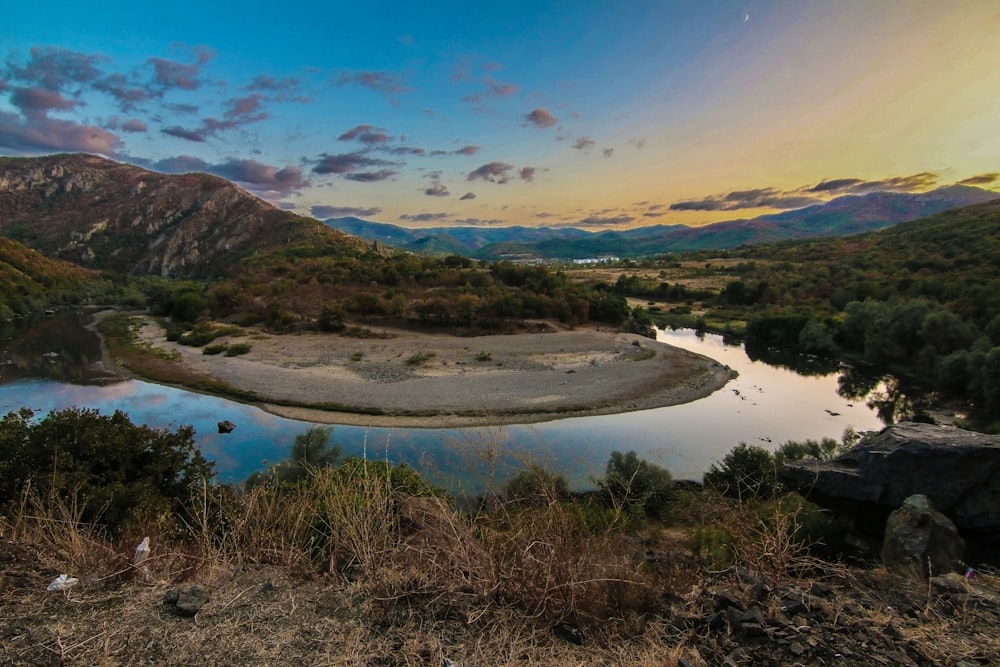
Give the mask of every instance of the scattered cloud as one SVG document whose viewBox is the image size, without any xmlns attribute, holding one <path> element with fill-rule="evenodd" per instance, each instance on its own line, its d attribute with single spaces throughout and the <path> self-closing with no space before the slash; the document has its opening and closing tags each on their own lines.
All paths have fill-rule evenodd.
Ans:
<svg viewBox="0 0 1000 667">
<path fill-rule="evenodd" d="M 412 222 L 430 222 L 450 219 L 451 215 L 449 213 L 440 212 L 436 213 L 403 214 L 399 216 L 399 220 L 404 220 Z"/>
<path fill-rule="evenodd" d="M 371 157 L 367 154 L 362 152 L 347 153 L 332 155 L 323 152 L 312 171 L 317 174 L 330 174 L 347 175 L 370 167 L 387 166 L 392 165 L 389 162 Z"/>
<path fill-rule="evenodd" d="M 7 78 L 43 87 L 53 91 L 60 91 L 71 84 L 91 83 L 97 80 L 103 75 L 98 65 L 107 62 L 107 58 L 97 55 L 90 55 L 59 48 L 35 46 L 31 48 L 28 61 L 21 67 L 10 62 L 6 74 Z"/>
<path fill-rule="evenodd" d="M 320 220 L 324 219 L 338 217 L 353 217 L 366 218 L 378 215 L 383 210 L 379 207 L 354 207 L 323 205 L 313 205 L 310 209 L 311 216 Z"/>
<path fill-rule="evenodd" d="M 473 145 L 467 145 L 455 151 L 454 150 L 454 154 L 460 155 L 464 155 L 468 156 L 475 155 L 479 151 L 480 147 Z"/>
<path fill-rule="evenodd" d="M 206 47 L 193 47 L 191 50 L 195 63 L 184 63 L 157 57 L 149 58 L 145 63 L 153 68 L 153 87 L 161 93 L 165 91 L 174 89 L 189 90 L 197 90 L 206 82 L 200 77 L 202 67 L 214 58 L 214 51 Z"/>
<path fill-rule="evenodd" d="M 468 200 L 472 200 L 476 198 L 477 196 L 476 194 L 470 191 L 463 195 L 459 200 L 461 201 Z"/>
<path fill-rule="evenodd" d="M 607 158 L 613 157 L 612 156 L 614 152 L 614 148 L 606 148 L 602 151 L 604 157 Z"/>
<path fill-rule="evenodd" d="M 573 145 L 573 148 L 579 150 L 587 150 L 591 148 L 596 144 L 595 140 L 588 136 L 584 136 L 579 138 Z"/>
<path fill-rule="evenodd" d="M 387 180 L 395 176 L 397 172 L 390 169 L 383 169 L 373 172 L 364 172 L 350 173 L 345 175 L 344 178 L 350 180 L 358 182 L 375 182 Z"/>
<path fill-rule="evenodd" d="M 175 173 L 208 172 L 210 168 L 210 164 L 200 158 L 189 155 L 181 155 L 168 158 L 162 159 L 152 164 L 152 168 L 156 170 L 168 173 Z"/>
<path fill-rule="evenodd" d="M 10 97 L 11 104 L 16 107 L 26 116 L 44 114 L 50 111 L 68 111 L 82 104 L 77 100 L 66 99 L 60 92 L 40 87 L 25 88 L 21 87 L 13 87 Z"/>
<path fill-rule="evenodd" d="M 558 119 L 551 114 L 546 108 L 536 108 L 535 110 L 525 115 L 525 120 L 539 128 L 548 128 L 558 123 Z"/>
<path fill-rule="evenodd" d="M 209 168 L 210 172 L 236 182 L 247 187 L 252 191 L 269 199 L 277 198 L 299 190 L 311 184 L 303 176 L 302 168 L 289 164 L 282 169 L 253 160 L 245 160 L 235 159 L 213 165 Z"/>
<path fill-rule="evenodd" d="M 965 185 L 978 186 L 989 185 L 999 180 L 1000 180 L 1000 173 L 992 172 L 990 173 L 986 173 L 974 176 L 958 181 L 958 184 Z"/>
<path fill-rule="evenodd" d="M 385 94 L 398 94 L 410 91 L 399 76 L 385 71 L 359 71 L 355 72 L 342 72 L 336 81 L 340 85 L 358 85 Z"/>
<path fill-rule="evenodd" d="M 423 190 L 424 194 L 429 196 L 442 197 L 447 196 L 450 194 L 446 186 L 438 182 L 434 182 L 432 185 Z"/>
<path fill-rule="evenodd" d="M 162 133 L 171 136 L 189 141 L 201 143 L 207 141 L 207 135 L 203 129 L 188 129 L 177 126 L 171 126 L 160 129 Z"/>
<path fill-rule="evenodd" d="M 114 133 L 95 126 L 80 124 L 65 120 L 51 118 L 43 114 L 22 118 L 15 114 L 0 111 L 0 147 L 9 149 L 33 151 L 78 151 L 109 155 L 115 155 L 124 145 Z"/>
<path fill-rule="evenodd" d="M 147 124 L 138 119 L 133 118 L 124 122 L 121 127 L 123 131 L 138 133 L 147 132 L 148 130 Z"/>
<path fill-rule="evenodd" d="M 489 98 L 504 98 L 509 97 L 519 92 L 520 86 L 516 84 L 507 82 L 499 82 L 491 76 L 486 76 L 483 80 L 485 89 L 478 93 L 470 94 L 463 97 L 463 101 L 470 103 L 479 103 Z M 461 75 L 452 76 L 454 80 L 469 80 L 468 72 L 466 71 Z"/>
<path fill-rule="evenodd" d="M 290 165 L 280 168 L 254 160 L 233 159 L 213 164 L 191 155 L 180 155 L 156 161 L 150 165 L 153 169 L 167 173 L 181 173 L 202 172 L 211 173 L 235 182 L 257 195 L 273 201 L 309 186 L 310 182 L 304 177 L 301 167 Z"/>
<path fill-rule="evenodd" d="M 532 182 L 537 168 L 531 167 L 525 167 L 520 170 L 519 175 L 521 179 L 527 182 Z"/>
<path fill-rule="evenodd" d="M 515 167 L 510 164 L 498 161 L 494 161 L 483 165 L 468 174 L 467 180 L 471 181 L 478 180 L 483 180 L 500 184 L 506 184 L 510 179 L 510 173 Z"/>
<path fill-rule="evenodd" d="M 386 132 L 384 128 L 378 128 L 371 125 L 359 125 L 339 135 L 338 140 L 343 141 L 351 141 L 355 140 L 367 145 L 384 144 L 388 142 L 391 138 Z"/>
</svg>

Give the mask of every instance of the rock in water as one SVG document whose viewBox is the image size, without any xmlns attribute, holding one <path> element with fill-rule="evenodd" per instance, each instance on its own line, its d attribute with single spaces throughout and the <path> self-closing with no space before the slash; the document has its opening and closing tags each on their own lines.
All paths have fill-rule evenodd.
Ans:
<svg viewBox="0 0 1000 667">
<path fill-rule="evenodd" d="M 217 426 L 219 434 L 227 434 L 233 431 L 237 427 L 234 423 L 228 420 L 218 422 Z"/>
<path fill-rule="evenodd" d="M 952 572 L 957 568 L 964 554 L 965 546 L 964 540 L 959 536 L 955 524 L 944 515 L 934 509 L 926 496 L 918 494 L 907 498 L 900 508 L 890 513 L 886 526 L 881 555 L 883 563 L 892 571 L 903 574 L 916 575 L 925 580 L 928 576 Z"/>
</svg>

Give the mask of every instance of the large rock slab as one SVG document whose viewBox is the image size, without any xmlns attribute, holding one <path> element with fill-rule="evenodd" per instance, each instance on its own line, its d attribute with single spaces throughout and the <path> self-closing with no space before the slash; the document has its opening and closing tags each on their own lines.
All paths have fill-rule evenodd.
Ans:
<svg viewBox="0 0 1000 667">
<path fill-rule="evenodd" d="M 960 530 L 971 531 L 980 535 L 998 534 L 1000 530 L 1000 437 L 981 434 L 954 427 L 905 422 L 891 426 L 861 442 L 849 452 L 829 462 L 799 461 L 785 465 L 779 472 L 780 480 L 789 488 L 797 491 L 812 501 L 841 515 L 850 515 L 856 520 L 856 527 L 871 533 L 880 533 L 890 512 L 901 506 L 907 497 L 917 494 L 926 495 L 933 506 L 952 520 Z"/>
</svg>

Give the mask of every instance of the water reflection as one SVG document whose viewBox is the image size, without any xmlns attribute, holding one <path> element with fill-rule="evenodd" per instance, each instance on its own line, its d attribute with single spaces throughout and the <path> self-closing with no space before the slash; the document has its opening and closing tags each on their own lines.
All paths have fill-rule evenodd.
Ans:
<svg viewBox="0 0 1000 667">
<path fill-rule="evenodd" d="M 816 359 L 784 357 L 770 350 L 748 352 L 713 335 L 699 337 L 692 331 L 661 331 L 658 339 L 709 356 L 736 369 L 740 376 L 710 396 L 685 405 L 614 415 L 567 419 L 531 425 L 469 429 L 399 429 L 335 426 L 334 438 L 346 454 L 409 463 L 436 482 L 455 490 L 481 491 L 492 475 L 499 482 L 527 463 L 538 463 L 567 476 L 575 487 L 588 487 L 592 478 L 601 474 L 612 451 L 632 451 L 671 470 L 679 478 L 700 478 L 703 471 L 741 441 L 773 448 L 790 440 L 839 437 L 847 426 L 860 431 L 881 428 L 884 416 L 898 416 L 908 400 L 899 385 L 884 377 L 875 378 Z M 222 480 L 235 481 L 287 455 L 294 437 L 309 427 L 308 423 L 277 417 L 252 406 L 135 380 L 111 382 L 100 364 L 100 351 L 96 336 L 84 328 L 86 316 L 62 314 L 12 332 L 0 345 L 9 364 L 0 367 L 0 414 L 26 405 L 42 413 L 71 406 L 96 408 L 106 413 L 120 408 L 136 422 L 163 429 L 191 423 L 201 450 L 213 460 Z M 234 433 L 218 435 L 215 423 L 226 419 L 238 425 Z"/>
</svg>

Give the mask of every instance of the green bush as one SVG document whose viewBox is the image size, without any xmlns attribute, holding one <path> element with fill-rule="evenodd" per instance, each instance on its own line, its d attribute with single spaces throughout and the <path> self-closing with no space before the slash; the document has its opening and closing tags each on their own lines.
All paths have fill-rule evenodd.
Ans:
<svg viewBox="0 0 1000 667">
<path fill-rule="evenodd" d="M 82 503 L 81 520 L 101 524 L 114 535 L 127 526 L 177 512 L 213 475 L 212 466 L 195 447 L 193 427 L 183 425 L 173 432 L 134 425 L 123 411 L 101 416 L 97 410 L 72 408 L 51 413 L 36 423 L 33 412 L 26 408 L 6 414 L 0 422 L 0 507 L 11 507 L 29 487 L 44 497 L 56 496 Z"/>
<path fill-rule="evenodd" d="M 502 496 L 507 501 L 519 504 L 541 506 L 567 499 L 570 496 L 567 479 L 535 464 L 519 472 L 516 476 L 504 483 L 502 490 Z"/>
<path fill-rule="evenodd" d="M 773 497 L 778 491 L 775 457 L 768 450 L 742 442 L 717 463 L 713 463 L 703 477 L 705 485 L 725 496 L 742 500 Z"/>
<path fill-rule="evenodd" d="M 642 459 L 632 450 L 625 454 L 614 450 L 607 464 L 604 478 L 596 481 L 604 493 L 607 501 L 613 506 L 636 510 L 640 509 L 648 516 L 661 517 L 672 499 L 673 481 L 671 473 L 666 469 Z"/>
<path fill-rule="evenodd" d="M 229 357 L 237 356 L 248 353 L 252 348 L 250 343 L 243 342 L 239 343 L 235 343 L 229 344 L 225 351 L 225 355 Z"/>
<path fill-rule="evenodd" d="M 202 351 L 203 355 L 216 355 L 227 351 L 228 346 L 223 343 L 221 344 L 214 344 L 206 345 Z"/>
</svg>

